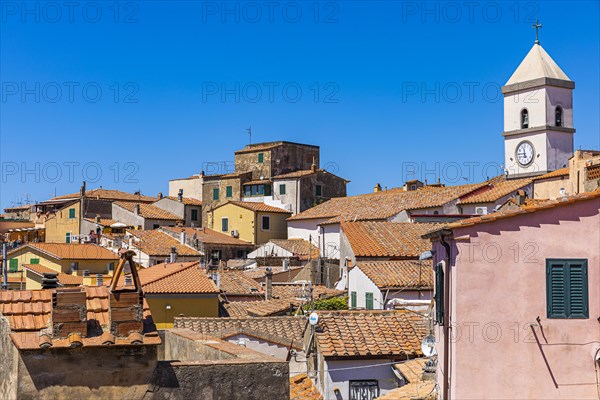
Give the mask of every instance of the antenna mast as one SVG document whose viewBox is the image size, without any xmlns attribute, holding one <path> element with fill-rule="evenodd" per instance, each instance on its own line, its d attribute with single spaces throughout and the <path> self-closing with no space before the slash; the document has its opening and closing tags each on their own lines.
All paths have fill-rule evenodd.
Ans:
<svg viewBox="0 0 600 400">
<path fill-rule="evenodd" d="M 248 132 L 249 138 L 249 144 L 252 144 L 252 130 L 251 125 L 250 127 L 246 129 L 247 134 Z"/>
</svg>

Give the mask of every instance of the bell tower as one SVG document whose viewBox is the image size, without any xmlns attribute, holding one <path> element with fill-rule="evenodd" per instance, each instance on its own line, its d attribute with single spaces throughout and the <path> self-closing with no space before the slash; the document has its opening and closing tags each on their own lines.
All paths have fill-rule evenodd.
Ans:
<svg viewBox="0 0 600 400">
<path fill-rule="evenodd" d="M 536 40 L 532 48 L 502 89 L 504 97 L 504 119 L 505 167 L 508 178 L 519 178 L 539 175 L 568 166 L 568 160 L 573 154 L 574 144 L 573 109 L 572 92 L 575 85 L 541 46 L 537 34 L 540 25 L 536 20 Z"/>
</svg>

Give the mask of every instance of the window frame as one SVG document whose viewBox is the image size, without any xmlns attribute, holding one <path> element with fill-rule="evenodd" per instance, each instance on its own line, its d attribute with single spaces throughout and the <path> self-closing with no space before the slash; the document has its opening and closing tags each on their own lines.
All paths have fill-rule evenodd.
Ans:
<svg viewBox="0 0 600 400">
<path fill-rule="evenodd" d="M 198 209 L 192 209 L 190 215 L 191 222 L 192 221 L 198 221 L 198 217 L 199 213 L 198 214 Z"/>
<path fill-rule="evenodd" d="M 520 125 L 521 129 L 528 129 L 529 127 L 529 115 L 528 110 L 527 108 L 523 108 L 520 113 Z M 527 121 L 525 124 L 525 115 L 527 118 L 526 117 Z"/>
<path fill-rule="evenodd" d="M 563 127 L 564 123 L 564 119 L 563 118 L 564 114 L 563 109 L 560 105 L 557 105 L 555 109 L 555 126 L 559 127 Z M 558 117 L 558 116 L 560 115 L 560 121 Z"/>
<path fill-rule="evenodd" d="M 69 208 L 68 212 L 69 214 L 69 219 L 76 219 L 76 209 L 74 208 Z"/>
<path fill-rule="evenodd" d="M 227 217 L 222 217 L 221 220 L 221 232 L 229 232 L 229 218 Z M 222 229 L 225 227 L 227 229 Z"/>
<path fill-rule="evenodd" d="M 279 195 L 286 195 L 286 184 L 279 184 Z"/>
<path fill-rule="evenodd" d="M 261 230 L 264 231 L 270 231 L 270 215 L 261 215 Z M 265 221 L 268 221 L 267 228 L 265 228 Z"/>
<path fill-rule="evenodd" d="M 546 314 L 548 319 L 589 319 L 589 286 L 588 263 L 588 259 L 580 258 L 548 258 L 546 261 Z M 564 310 L 564 315 L 553 311 L 553 307 L 552 276 L 552 266 L 562 263 L 563 272 Z M 577 314 L 573 313 L 571 306 L 573 298 L 573 294 L 571 290 L 571 269 L 575 266 L 581 266 L 582 272 L 582 280 L 581 301 L 583 305 L 583 309 L 581 314 Z"/>
</svg>

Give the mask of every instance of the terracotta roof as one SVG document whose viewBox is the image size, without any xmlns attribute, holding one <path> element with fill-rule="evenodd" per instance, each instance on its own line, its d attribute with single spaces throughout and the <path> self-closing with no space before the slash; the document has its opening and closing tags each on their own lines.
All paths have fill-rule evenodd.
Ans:
<svg viewBox="0 0 600 400">
<path fill-rule="evenodd" d="M 542 203 L 529 206 L 523 206 L 519 209 L 516 210 L 502 211 L 458 221 L 445 225 L 441 229 L 437 229 L 422 236 L 428 238 L 435 237 L 441 231 L 464 227 L 467 227 L 513 217 L 539 211 L 573 204 L 581 201 L 594 200 L 600 198 L 600 188 L 593 192 L 581 193 L 577 195 L 550 200 Z"/>
<path fill-rule="evenodd" d="M 136 205 L 139 205 L 139 215 L 144 218 L 150 219 L 165 220 L 180 221 L 184 219 L 171 213 L 164 210 L 154 205 L 150 204 L 127 202 L 115 202 L 114 204 L 134 214 L 134 209 Z"/>
<path fill-rule="evenodd" d="M 11 251 L 9 255 L 28 247 L 33 250 L 37 250 L 47 255 L 57 259 L 74 260 L 116 260 L 119 258 L 116 254 L 105 248 L 94 244 L 82 244 L 72 243 L 68 244 L 64 243 L 39 243 L 30 242 L 21 247 Z"/>
<path fill-rule="evenodd" d="M 100 199 L 104 200 L 125 201 L 153 202 L 156 201 L 156 198 L 149 196 L 138 195 L 120 191 L 119 190 L 99 189 L 95 189 L 86 191 L 86 197 Z M 59 196 L 52 198 L 52 200 L 57 200 L 79 198 L 80 194 L 78 193 L 73 193 L 71 194 Z"/>
<path fill-rule="evenodd" d="M 405 210 L 422 209 L 441 206 L 469 193 L 483 185 L 483 183 L 458 186 L 432 187 L 427 186 L 414 191 L 406 191 L 402 188 L 397 188 L 385 191 L 355 196 L 334 198 L 289 218 L 288 220 L 328 219 L 330 223 L 345 221 L 378 220 L 384 220 L 396 215 Z"/>
<path fill-rule="evenodd" d="M 258 283 L 250 277 L 246 275 L 241 271 L 222 271 L 220 274 L 220 289 L 224 292 L 226 296 L 235 295 L 263 295 L 262 289 L 259 283 Z"/>
<path fill-rule="evenodd" d="M 266 268 L 271 268 L 274 277 L 279 275 L 284 276 L 288 275 L 293 278 L 296 276 L 300 269 L 305 268 L 302 266 L 289 266 L 288 270 L 284 270 L 282 266 L 269 266 L 271 267 L 264 266 L 243 270 L 244 274 L 256 280 L 264 280 L 266 273 Z"/>
<path fill-rule="evenodd" d="M 318 390 L 306 373 L 303 373 L 290 378 L 290 400 L 323 400 L 323 397 Z"/>
<path fill-rule="evenodd" d="M 141 251 L 151 256 L 166 256 L 170 255 L 172 247 L 175 247 L 177 254 L 181 256 L 199 256 L 202 254 L 189 246 L 183 244 L 178 240 L 167 234 L 159 230 L 128 230 L 127 233 L 130 234 L 136 238 L 133 245 Z"/>
<path fill-rule="evenodd" d="M 57 277 L 60 285 L 67 286 L 80 286 L 83 282 L 83 277 L 81 276 L 73 275 L 60 272 L 60 273 L 48 267 L 44 266 L 40 264 L 25 264 L 22 266 L 26 269 L 39 276 L 43 276 L 44 273 L 58 274 Z"/>
<path fill-rule="evenodd" d="M 5 212 L 24 211 L 29 210 L 34 205 L 32 204 L 29 204 L 25 205 L 11 207 L 8 207 L 4 209 Z"/>
<path fill-rule="evenodd" d="M 390 357 L 407 356 L 412 357 L 421 356 L 421 342 L 427 331 L 427 325 L 426 318 L 406 310 L 396 310 L 392 311 L 347 311 L 321 312 L 316 335 L 319 350 L 324 357 L 362 357 L 366 356 L 386 358 Z"/>
<path fill-rule="evenodd" d="M 111 332 L 111 325 L 118 324 L 111 321 L 111 307 L 119 306 L 121 301 L 126 301 L 124 297 L 120 300 L 111 295 L 106 286 L 72 289 L 7 291 L 0 292 L 0 313 L 7 318 L 11 329 L 10 337 L 17 348 L 23 350 L 38 350 L 47 345 L 53 348 L 70 348 L 80 346 L 130 346 L 134 344 L 159 345 L 160 341 L 147 304 L 143 300 L 143 320 L 136 324 L 129 323 L 127 331 L 121 334 Z M 60 304 L 85 310 L 84 316 L 74 316 L 70 313 L 62 314 L 61 323 L 55 323 L 53 314 L 60 315 Z M 53 296 L 56 300 L 57 308 L 53 310 Z M 138 301 L 135 292 L 133 302 Z M 68 336 L 72 332 L 76 332 L 76 335 Z M 72 320 L 77 319 L 78 322 L 68 322 Z"/>
<path fill-rule="evenodd" d="M 100 218 L 98 222 L 97 222 L 95 218 L 83 218 L 87 221 L 93 223 L 98 223 L 102 226 L 105 227 L 109 227 L 113 224 L 119 222 L 113 219 L 101 218 Z"/>
<path fill-rule="evenodd" d="M 511 197 L 502 204 L 499 208 L 500 211 L 510 205 L 515 207 L 532 206 L 542 204 L 551 200 L 547 199 L 535 199 L 527 198 L 525 199 L 525 203 L 521 205 L 518 204 L 516 199 L 515 197 Z"/>
<path fill-rule="evenodd" d="M 310 258 L 315 260 L 319 255 L 319 250 L 317 246 L 303 239 L 271 239 L 270 242 L 290 252 L 300 259 L 305 260 Z"/>
<path fill-rule="evenodd" d="M 170 179 L 169 181 L 189 180 L 191 180 L 200 179 L 200 175 L 192 175 L 192 176 L 184 178 L 180 178 Z"/>
<path fill-rule="evenodd" d="M 410 260 L 401 260 L 397 261 L 380 261 L 358 262 L 357 267 L 379 288 L 395 288 L 418 289 L 433 289 L 433 277 L 431 260 L 426 261 Z"/>
<path fill-rule="evenodd" d="M 284 209 L 268 205 L 264 203 L 259 202 L 237 201 L 229 201 L 216 207 L 214 209 L 230 204 L 234 205 L 256 212 L 278 213 L 282 213 L 291 214 L 292 212 Z"/>
<path fill-rule="evenodd" d="M 202 201 L 194 198 L 187 197 L 183 197 L 181 202 L 185 205 L 203 206 L 202 205 Z M 178 197 L 176 196 L 168 196 L 164 197 L 174 201 L 179 202 Z M 157 200 L 158 201 L 161 199 Z"/>
<path fill-rule="evenodd" d="M 179 234 L 182 232 L 186 232 L 188 239 L 193 239 L 194 235 L 201 243 L 225 245 L 244 246 L 254 246 L 250 243 L 237 238 L 235 238 L 230 235 L 224 234 L 208 228 L 178 227 L 161 227 L 160 230 L 167 230 Z"/>
<path fill-rule="evenodd" d="M 271 180 L 269 179 L 264 179 L 262 180 L 254 180 L 243 183 L 243 186 L 254 185 L 258 185 L 271 183 Z"/>
<path fill-rule="evenodd" d="M 383 221 L 361 221 L 359 222 L 342 222 L 341 227 L 356 257 L 417 257 L 423 252 L 431 249 L 431 243 L 427 240 L 420 238 L 423 234 L 443 225 L 431 223 L 398 223 Z"/>
<path fill-rule="evenodd" d="M 153 294 L 176 294 L 214 294 L 220 293 L 219 290 L 211 279 L 207 275 L 205 270 L 201 269 L 198 262 L 191 262 L 189 263 L 161 264 L 140 270 L 139 274 L 144 293 Z"/>
<path fill-rule="evenodd" d="M 274 299 L 270 300 L 240 301 L 220 302 L 219 316 L 222 317 L 242 318 L 253 317 L 262 317 L 284 315 L 288 313 L 294 305 L 292 303 L 289 299 Z"/>
<path fill-rule="evenodd" d="M 559 177 L 564 176 L 569 176 L 570 172 L 570 171 L 569 167 L 565 167 L 545 174 L 537 177 L 535 177 L 531 180 L 537 181 L 538 180 L 543 180 L 543 179 Z"/>
<path fill-rule="evenodd" d="M 471 194 L 461 197 L 459 204 L 469 204 L 494 202 L 532 183 L 532 179 L 527 178 L 525 179 L 515 179 L 511 180 L 501 179 L 490 180 L 483 186 Z"/>
<path fill-rule="evenodd" d="M 391 390 L 384 395 L 376 399 L 380 400 L 433 400 L 438 399 L 434 391 L 435 383 L 433 376 L 431 380 L 423 380 L 423 368 L 428 360 L 427 358 L 417 358 L 393 365 L 405 379 L 407 383 L 396 389 Z"/>
<path fill-rule="evenodd" d="M 299 305 L 301 303 L 298 299 L 309 295 L 308 289 L 308 285 L 302 283 L 292 282 L 272 282 L 272 297 L 278 299 L 288 299 Z M 347 293 L 341 290 L 331 289 L 323 285 L 313 285 L 313 297 L 315 300 L 324 299 L 341 296 Z"/>
<path fill-rule="evenodd" d="M 302 349 L 304 331 L 307 325 L 307 319 L 304 317 L 285 317 L 227 318 L 178 317 L 174 318 L 174 328 L 187 328 L 205 335 L 225 339 L 233 336 L 242 335 L 247 335 L 285 346 L 293 345 L 294 348 Z"/>
</svg>

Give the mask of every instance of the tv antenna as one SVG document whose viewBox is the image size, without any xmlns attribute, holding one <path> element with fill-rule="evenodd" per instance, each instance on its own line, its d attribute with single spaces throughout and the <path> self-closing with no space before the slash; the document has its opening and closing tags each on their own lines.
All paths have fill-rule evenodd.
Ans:
<svg viewBox="0 0 600 400">
<path fill-rule="evenodd" d="M 250 127 L 246 129 L 247 134 L 248 132 L 249 138 L 249 144 L 252 144 L 252 130 L 251 125 Z"/>
</svg>

